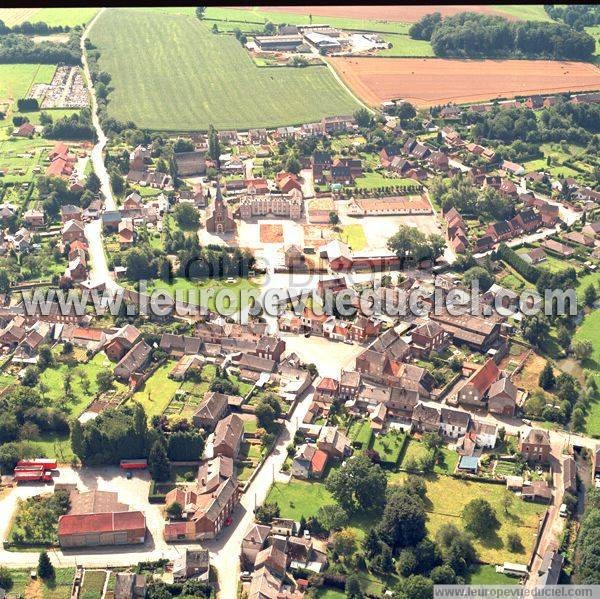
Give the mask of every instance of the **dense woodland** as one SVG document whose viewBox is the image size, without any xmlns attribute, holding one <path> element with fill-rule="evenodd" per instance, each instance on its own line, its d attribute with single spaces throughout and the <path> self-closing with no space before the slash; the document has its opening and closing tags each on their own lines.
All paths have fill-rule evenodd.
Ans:
<svg viewBox="0 0 600 599">
<path fill-rule="evenodd" d="M 44 41 L 37 43 L 31 38 L 21 34 L 12 33 L 0 34 L 0 63 L 30 63 L 53 64 L 61 63 L 71 65 L 77 65 L 81 63 L 81 56 L 79 44 L 79 36 L 78 32 L 73 32 L 66 43 L 60 43 L 52 41 Z"/>
<path fill-rule="evenodd" d="M 414 39 L 429 40 L 436 56 L 460 58 L 537 58 L 584 60 L 590 60 L 595 50 L 595 39 L 585 32 L 577 30 L 564 23 L 552 23 L 528 21 L 510 21 L 502 17 L 466 12 L 442 19 L 438 12 L 424 17 L 410 27 L 410 36 Z"/>
</svg>

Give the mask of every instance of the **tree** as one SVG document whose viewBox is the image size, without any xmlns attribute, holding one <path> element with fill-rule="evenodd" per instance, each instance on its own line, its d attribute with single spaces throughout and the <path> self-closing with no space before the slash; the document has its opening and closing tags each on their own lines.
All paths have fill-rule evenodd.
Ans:
<svg viewBox="0 0 600 599">
<path fill-rule="evenodd" d="M 265 429 L 269 433 L 274 433 L 277 429 L 276 420 L 281 416 L 282 410 L 278 398 L 273 394 L 267 394 L 255 405 L 255 413 L 260 427 Z"/>
<path fill-rule="evenodd" d="M 349 513 L 359 510 L 367 511 L 381 509 L 385 501 L 385 493 L 387 486 L 387 478 L 381 467 L 375 464 L 364 454 L 348 459 L 343 466 L 333 471 L 327 479 L 326 486 L 341 507 Z"/>
<path fill-rule="evenodd" d="M 34 366 L 28 366 L 25 370 L 22 378 L 22 382 L 24 386 L 29 387 L 34 387 L 38 383 L 39 379 L 39 370 Z"/>
<path fill-rule="evenodd" d="M 396 564 L 397 571 L 399 575 L 406 578 L 417 571 L 418 564 L 417 563 L 417 558 L 414 551 L 410 548 L 406 548 L 401 551 Z"/>
<path fill-rule="evenodd" d="M 474 534 L 480 536 L 487 536 L 490 532 L 498 527 L 499 523 L 494 510 L 489 502 L 481 498 L 470 500 L 465 506 L 462 511 L 462 517 L 465 523 L 465 528 Z"/>
<path fill-rule="evenodd" d="M 262 524 L 270 524 L 272 520 L 280 516 L 280 509 L 278 504 L 276 503 L 265 502 L 262 506 L 257 507 L 255 511 L 255 516 L 258 522 Z"/>
<path fill-rule="evenodd" d="M 434 584 L 439 585 L 444 585 L 455 584 L 456 580 L 456 576 L 454 571 L 449 565 L 445 564 L 445 565 L 438 566 L 432 569 L 430 573 L 430 577 Z"/>
<path fill-rule="evenodd" d="M 593 345 L 591 341 L 586 339 L 579 340 L 575 340 L 572 344 L 572 349 L 575 356 L 579 361 L 583 361 L 589 358 L 593 352 Z"/>
<path fill-rule="evenodd" d="M 435 260 L 443 254 L 445 247 L 445 241 L 443 237 L 435 234 L 427 235 L 417 228 L 406 225 L 401 225 L 396 233 L 388 239 L 387 246 L 389 250 L 394 252 L 401 260 L 412 259 L 418 262 L 425 260 Z"/>
<path fill-rule="evenodd" d="M 381 545 L 381 549 L 378 555 L 372 560 L 371 565 L 372 568 L 381 574 L 387 574 L 393 570 L 393 563 L 392 550 L 387 544 L 383 543 Z"/>
<path fill-rule="evenodd" d="M 74 419 L 71 424 L 70 429 L 70 433 L 71 445 L 73 453 L 81 459 L 84 455 L 83 434 L 83 429 L 81 423 L 78 419 Z"/>
<path fill-rule="evenodd" d="M 512 532 L 507 535 L 507 543 L 508 547 L 511 552 L 521 552 L 523 548 L 522 542 L 520 536 L 516 532 Z"/>
<path fill-rule="evenodd" d="M 591 283 L 584 289 L 584 301 L 585 305 L 589 307 L 593 307 L 596 301 L 598 296 L 597 291 L 594 285 Z"/>
<path fill-rule="evenodd" d="M 295 175 L 299 175 L 302 166 L 300 162 L 296 156 L 292 155 L 287 159 L 285 166 L 285 170 Z"/>
<path fill-rule="evenodd" d="M 405 594 L 405 595 L 411 599 L 431 599 L 433 596 L 433 581 L 421 575 L 410 575 L 401 585 L 401 589 Z"/>
<path fill-rule="evenodd" d="M 6 270 L 2 268 L 0 268 L 0 293 L 6 293 L 9 291 L 10 287 L 10 281 Z"/>
<path fill-rule="evenodd" d="M 197 7 L 196 8 L 195 13 L 197 18 L 200 20 L 202 20 L 203 19 L 206 8 L 207 7 L 201 6 Z"/>
<path fill-rule="evenodd" d="M 334 552 L 346 560 L 350 559 L 352 555 L 356 552 L 357 546 L 357 540 L 356 533 L 348 527 L 334 533 L 332 543 Z"/>
<path fill-rule="evenodd" d="M 210 158 L 218 164 L 219 157 L 221 153 L 219 140 L 217 132 L 212 125 L 210 125 L 208 135 L 208 153 Z"/>
<path fill-rule="evenodd" d="M 175 220 L 181 229 L 186 230 L 197 230 L 200 222 L 200 216 L 198 211 L 191 203 L 178 203 L 173 212 Z"/>
<path fill-rule="evenodd" d="M 334 211 L 330 211 L 332 212 L 329 212 L 329 222 L 332 226 L 336 226 L 339 224 L 340 220 L 338 213 Z"/>
<path fill-rule="evenodd" d="M 347 525 L 349 520 L 347 512 L 340 506 L 335 504 L 321 506 L 316 515 L 318 521 L 324 529 L 333 531 L 342 529 L 343 527 Z"/>
<path fill-rule="evenodd" d="M 378 536 L 393 549 L 413 546 L 420 542 L 425 536 L 425 527 L 426 515 L 422 501 L 402 488 L 395 489 L 390 495 L 384 509 L 382 517 L 377 528 Z"/>
<path fill-rule="evenodd" d="M 502 497 L 502 503 L 505 515 L 506 514 L 508 514 L 511 507 L 512 507 L 514 499 L 514 496 L 512 492 L 507 490 L 504 490 Z"/>
<path fill-rule="evenodd" d="M 478 284 L 481 291 L 487 291 L 491 286 L 494 282 L 494 278 L 492 274 L 483 267 L 476 266 L 467 270 L 463 275 L 463 281 L 467 284 L 471 283 L 471 281 L 476 280 L 478 281 Z"/>
<path fill-rule="evenodd" d="M 112 388 L 114 377 L 113 373 L 109 370 L 103 370 L 98 372 L 96 376 L 96 381 L 100 392 L 103 393 L 107 391 Z"/>
<path fill-rule="evenodd" d="M 376 530 L 370 526 L 365 537 L 363 540 L 362 547 L 366 555 L 369 559 L 376 555 L 380 550 L 380 542 Z"/>
<path fill-rule="evenodd" d="M 360 108 L 354 112 L 354 118 L 358 126 L 362 128 L 367 128 L 372 126 L 373 120 L 372 114 L 365 108 Z"/>
<path fill-rule="evenodd" d="M 100 191 L 101 187 L 101 183 L 99 178 L 93 170 L 87 176 L 85 183 L 85 188 L 94 194 L 96 194 Z"/>
<path fill-rule="evenodd" d="M 152 447 L 148 457 L 148 469 L 153 479 L 157 481 L 167 481 L 170 477 L 170 465 L 168 459 L 164 440 L 163 438 L 159 438 Z"/>
<path fill-rule="evenodd" d="M 563 325 L 559 325 L 557 332 L 557 340 L 561 347 L 567 349 L 570 345 L 572 336 L 567 327 Z"/>
<path fill-rule="evenodd" d="M 0 589 L 7 591 L 11 590 L 13 586 L 13 580 L 11 572 L 6 568 L 0 565 Z"/>
<path fill-rule="evenodd" d="M 364 595 L 361 586 L 360 580 L 356 574 L 350 574 L 346 580 L 345 589 L 346 597 L 350 599 L 363 599 Z"/>
<path fill-rule="evenodd" d="M 55 570 L 46 551 L 42 551 L 39 557 L 37 571 L 38 577 L 43 580 L 51 580 L 55 578 Z"/>
<path fill-rule="evenodd" d="M 170 518 L 178 520 L 182 518 L 183 510 L 182 506 L 179 502 L 175 501 L 166 507 L 166 511 Z"/>
<path fill-rule="evenodd" d="M 541 388 L 545 390 L 553 389 L 556 381 L 551 364 L 547 361 L 539 376 L 538 383 Z"/>
<path fill-rule="evenodd" d="M 540 347 L 544 344 L 548 336 L 550 329 L 550 324 L 547 317 L 543 314 L 540 313 L 523 319 L 521 324 L 522 334 L 527 341 L 533 345 Z"/>
</svg>

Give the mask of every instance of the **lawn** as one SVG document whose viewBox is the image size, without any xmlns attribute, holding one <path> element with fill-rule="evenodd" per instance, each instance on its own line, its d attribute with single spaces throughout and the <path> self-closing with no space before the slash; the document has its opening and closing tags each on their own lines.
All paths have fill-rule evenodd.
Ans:
<svg viewBox="0 0 600 599">
<path fill-rule="evenodd" d="M 216 296 L 205 297 L 202 292 L 213 291 L 215 295 L 224 290 L 231 294 L 231 303 L 226 303 L 230 300 L 224 297 L 220 299 L 225 309 L 233 313 L 247 306 L 253 298 L 259 296 L 257 285 L 248 279 L 238 279 L 232 283 L 221 280 L 212 279 L 203 281 L 197 280 L 192 280 L 176 277 L 169 283 L 158 279 L 151 281 L 148 287 L 148 293 L 158 290 L 164 291 L 170 296 L 185 302 L 208 307 L 211 311 L 215 311 Z"/>
<path fill-rule="evenodd" d="M 384 435 L 375 436 L 371 448 L 378 453 L 381 461 L 386 463 L 395 465 L 398 461 L 405 441 L 405 435 L 402 433 L 391 431 Z"/>
<path fill-rule="evenodd" d="M 359 106 L 346 89 L 339 83 L 326 66 L 262 68 L 256 66 L 247 52 L 233 36 L 211 33 L 209 23 L 199 21 L 195 16 L 148 10 L 109 9 L 98 20 L 91 32 L 91 40 L 101 52 L 100 68 L 110 73 L 112 77 L 108 111 L 111 116 L 120 120 L 133 120 L 138 127 L 163 130 L 205 130 L 212 124 L 219 129 L 230 128 L 270 127 L 316 121 L 324 116 L 353 113 Z"/>
<path fill-rule="evenodd" d="M 586 316 L 575 334 L 575 339 L 580 340 L 588 340 L 592 342 L 593 346 L 593 352 L 590 358 L 584 363 L 584 367 L 595 373 L 596 384 L 600 384 L 600 310 L 595 310 Z M 600 436 L 600 401 L 596 400 L 590 404 L 590 408 L 586 421 L 586 433 L 597 437 Z"/>
<path fill-rule="evenodd" d="M 578 284 L 576 290 L 578 299 L 583 298 L 586 287 L 587 287 L 591 284 L 597 286 L 597 291 L 600 284 L 600 272 L 595 272 L 577 278 Z"/>
<path fill-rule="evenodd" d="M 495 11 L 503 13 L 510 17 L 513 17 L 519 20 L 544 21 L 553 21 L 546 12 L 542 4 L 536 5 L 520 4 L 518 5 L 494 5 L 493 7 Z"/>
<path fill-rule="evenodd" d="M 181 383 L 167 377 L 174 365 L 174 361 L 168 361 L 158 368 L 139 390 L 134 393 L 132 400 L 140 403 L 144 408 L 148 417 L 162 414 L 168 405 L 176 391 L 180 387 Z"/>
<path fill-rule="evenodd" d="M 476 539 L 474 543 L 480 558 L 484 563 L 497 564 L 507 561 L 522 563 L 527 560 L 533 545 L 539 519 L 545 508 L 543 505 L 526 502 L 515 496 L 509 512 L 505 515 L 502 499 L 506 490 L 504 485 L 468 481 L 446 476 L 427 475 L 427 491 L 428 531 L 432 536 L 444 524 L 450 522 L 462 529 L 463 523 L 460 515 L 465 505 L 472 499 L 483 498 L 490 502 L 501 525 L 497 531 L 492 531 L 486 539 Z M 518 532 L 525 550 L 521 553 L 514 553 L 507 548 L 507 535 L 512 532 Z"/>
<path fill-rule="evenodd" d="M 58 361 L 41 373 L 37 387 L 44 397 L 51 399 L 55 404 L 62 405 L 74 416 L 78 416 L 91 401 L 93 397 L 98 391 L 96 379 L 98 373 L 107 369 L 113 370 L 114 366 L 108 359 L 104 353 L 100 352 L 87 362 L 80 363 L 74 368 L 66 363 Z M 68 401 L 64 389 L 66 372 L 72 372 L 71 386 L 73 398 Z M 86 390 L 86 384 L 90 385 Z"/>
<path fill-rule="evenodd" d="M 502 573 L 496 572 L 494 565 L 477 565 L 470 574 L 469 584 L 474 585 L 517 585 L 519 580 L 518 578 L 508 576 Z"/>
<path fill-rule="evenodd" d="M 11 570 L 14 585 L 10 594 L 16 596 L 28 597 L 39 599 L 69 599 L 71 595 L 71 586 L 75 572 L 74 568 L 55 568 L 56 575 L 54 581 L 42 581 L 41 579 L 31 580 L 30 575 L 31 569 L 17 570 Z"/>
<path fill-rule="evenodd" d="M 373 433 L 370 424 L 369 420 L 357 420 L 350 427 L 348 435 L 351 441 L 354 443 L 360 444 L 360 447 L 365 449 L 369 447 Z"/>
<path fill-rule="evenodd" d="M 317 599 L 345 599 L 347 595 L 343 591 L 331 588 L 323 588 L 323 587 L 317 590 Z"/>
<path fill-rule="evenodd" d="M 405 449 L 401 457 L 400 469 L 405 469 L 409 460 L 416 460 L 417 462 L 425 456 L 427 449 L 423 443 L 413 438 L 409 438 L 405 446 Z M 441 448 L 438 454 L 438 461 L 434 467 L 434 472 L 438 474 L 449 474 L 454 472 L 458 459 L 458 454 L 454 451 L 445 448 Z"/>
<path fill-rule="evenodd" d="M 85 570 L 82 588 L 80 595 L 80 599 L 97 599 L 98 597 L 102 597 L 107 573 L 105 570 Z"/>
<path fill-rule="evenodd" d="M 367 240 L 362 225 L 358 224 L 352 224 L 348 225 L 343 225 L 338 238 L 345 243 L 354 251 L 359 251 L 363 249 L 367 246 Z"/>
<path fill-rule="evenodd" d="M 477 498 L 483 498 L 490 502 L 500 523 L 499 529 L 491 532 L 487 539 L 475 539 L 475 546 L 483 563 L 498 564 L 507 561 L 523 563 L 531 552 L 540 516 L 544 513 L 545 506 L 526 502 L 513 495 L 513 502 L 506 515 L 502 502 L 506 490 L 504 485 L 463 480 L 448 476 L 431 474 L 425 476 L 427 491 L 426 510 L 428 514 L 427 530 L 432 537 L 443 524 L 451 523 L 459 528 L 463 527 L 461 512 L 468 501 Z M 267 501 L 277 503 L 281 511 L 281 517 L 299 520 L 301 516 L 307 517 L 315 515 L 321 506 L 335 502 L 323 483 L 298 481 L 294 481 L 287 484 L 275 483 L 268 494 Z M 361 537 L 374 523 L 368 515 L 357 514 L 350 520 L 350 526 Z M 511 552 L 507 547 L 507 535 L 513 532 L 519 533 L 524 548 L 523 552 Z M 407 477 L 404 472 L 389 473 L 389 484 L 399 484 Z"/>
<path fill-rule="evenodd" d="M 392 48 L 387 49 L 377 52 L 377 56 L 388 57 L 430 57 L 434 56 L 433 49 L 429 41 L 412 39 L 408 35 L 388 34 L 383 36 L 386 42 L 392 43 Z"/>
<path fill-rule="evenodd" d="M 4 8 L 0 9 L 0 20 L 4 21 L 6 25 L 11 26 L 28 21 L 33 23 L 38 22 L 44 22 L 50 26 L 68 26 L 72 27 L 88 23 L 98 11 L 97 7 L 75 8 Z"/>
<path fill-rule="evenodd" d="M 355 179 L 356 187 L 359 189 L 394 188 L 397 187 L 406 187 L 419 186 L 418 182 L 412 179 L 405 178 L 389 177 L 377 172 L 366 172 L 363 177 L 358 177 Z"/>
<path fill-rule="evenodd" d="M 70 435 L 61 436 L 53 433 L 49 433 L 40 436 L 38 440 L 25 441 L 26 445 L 32 448 L 37 456 L 57 459 L 61 463 L 70 464 L 74 455 L 71 446 Z"/>
</svg>

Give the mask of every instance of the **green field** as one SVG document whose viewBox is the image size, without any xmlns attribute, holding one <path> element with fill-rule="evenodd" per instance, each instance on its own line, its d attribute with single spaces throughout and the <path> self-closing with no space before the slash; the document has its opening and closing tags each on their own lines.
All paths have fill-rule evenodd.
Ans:
<svg viewBox="0 0 600 599">
<path fill-rule="evenodd" d="M 582 324 L 577 331 L 575 337 L 576 340 L 588 340 L 592 342 L 594 348 L 591 357 L 582 365 L 587 369 L 595 373 L 596 383 L 600 383 L 600 310 L 595 310 L 585 317 Z M 591 402 L 589 411 L 586 421 L 586 433 L 590 435 L 600 436 L 600 401 L 596 401 Z"/>
<path fill-rule="evenodd" d="M 101 52 L 100 67 L 112 75 L 111 85 L 114 89 L 109 96 L 109 114 L 117 119 L 134 121 L 139 127 L 168 130 L 205 130 L 211 124 L 218 128 L 232 128 L 267 127 L 315 121 L 326 115 L 351 114 L 359 105 L 325 66 L 298 68 L 279 67 L 273 69 L 256 67 L 246 51 L 232 35 L 213 35 L 207 22 L 201 22 L 193 16 L 126 9 L 110 9 L 99 18 L 91 32 L 91 39 Z"/>
<path fill-rule="evenodd" d="M 0 104 L 4 104 L 26 96 L 30 88 L 33 83 L 49 83 L 52 79 L 54 73 L 56 69 L 56 65 L 38 64 L 0 64 Z"/>
<path fill-rule="evenodd" d="M 492 5 L 495 11 L 503 13 L 508 16 L 521 20 L 544 21 L 552 22 L 552 20 L 545 11 L 542 4 L 537 5 L 520 4 L 516 5 Z"/>
<path fill-rule="evenodd" d="M 83 7 L 71 8 L 0 8 L 0 18 L 6 25 L 11 26 L 19 24 L 28 21 L 33 23 L 38 22 L 44 22 L 50 26 L 67 26 L 72 27 L 88 23 L 98 11 L 98 8 L 93 7 L 81 8 Z"/>
<path fill-rule="evenodd" d="M 386 41 L 392 43 L 392 48 L 377 52 L 377 56 L 384 57 L 430 57 L 434 56 L 433 49 L 429 41 L 411 39 L 408 35 L 394 34 L 388 34 L 383 36 Z"/>
<path fill-rule="evenodd" d="M 394 188 L 397 187 L 410 187 L 419 185 L 419 182 L 409 178 L 401 178 L 386 176 L 378 172 L 366 172 L 363 177 L 358 177 L 355 179 L 356 187 L 359 189 Z"/>
<path fill-rule="evenodd" d="M 82 588 L 80 595 L 80 599 L 95 599 L 102 596 L 106 579 L 107 572 L 104 570 L 85 570 Z"/>
<path fill-rule="evenodd" d="M 10 592 L 10 596 L 43 599 L 69 599 L 71 595 L 71 586 L 75 573 L 74 568 L 56 568 L 56 575 L 53 581 L 31 580 L 30 575 L 31 569 L 15 570 L 11 570 L 14 585 Z"/>
<path fill-rule="evenodd" d="M 338 235 L 340 240 L 347 244 L 353 251 L 359 251 L 367 247 L 367 240 L 362 225 L 358 224 L 352 224 L 348 225 L 343 225 L 342 229 Z"/>
<path fill-rule="evenodd" d="M 168 361 L 159 367 L 133 396 L 132 400 L 140 403 L 144 408 L 148 417 L 162 414 L 165 409 L 168 405 L 176 390 L 180 387 L 181 383 L 170 378 L 168 376 L 174 365 L 173 361 Z"/>
</svg>

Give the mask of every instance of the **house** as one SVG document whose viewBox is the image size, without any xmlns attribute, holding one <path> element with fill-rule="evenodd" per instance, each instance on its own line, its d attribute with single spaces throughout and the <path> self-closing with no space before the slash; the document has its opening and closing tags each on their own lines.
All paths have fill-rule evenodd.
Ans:
<svg viewBox="0 0 600 599">
<path fill-rule="evenodd" d="M 439 425 L 440 433 L 448 437 L 455 439 L 467 433 L 471 419 L 469 413 L 442 407 L 440 411 Z"/>
<path fill-rule="evenodd" d="M 194 150 L 193 151 L 174 153 L 173 156 L 177 171 L 178 177 L 192 177 L 201 176 L 206 173 L 206 158 L 204 152 Z"/>
<path fill-rule="evenodd" d="M 128 506 L 119 502 L 117 493 L 106 491 L 93 490 L 84 492 L 73 491 L 70 495 L 70 507 L 68 513 L 59 517 L 58 524 L 58 537 L 61 548 L 88 547 L 103 545 L 123 545 L 144 543 L 146 536 L 146 523 L 144 514 L 140 511 L 130 511 Z"/>
<path fill-rule="evenodd" d="M 445 153 L 438 151 L 431 153 L 427 158 L 427 162 L 435 169 L 442 171 L 448 170 L 449 166 L 449 161 L 448 157 Z"/>
<path fill-rule="evenodd" d="M 197 208 L 202 209 L 206 208 L 207 203 L 205 194 L 204 193 L 202 185 L 194 185 L 193 190 L 186 190 L 180 191 L 177 199 L 179 203 L 189 203 Z"/>
<path fill-rule="evenodd" d="M 139 340 L 125 355 L 116 366 L 114 372 L 116 378 L 124 382 L 130 381 L 132 376 L 141 372 L 149 362 L 151 355 L 151 349 L 144 340 Z"/>
<path fill-rule="evenodd" d="M 84 228 L 81 222 L 73 220 L 68 220 L 63 226 L 61 231 L 63 243 L 71 243 L 75 241 L 85 241 L 85 233 Z"/>
<path fill-rule="evenodd" d="M 351 444 L 348 438 L 338 430 L 337 426 L 322 426 L 317 443 L 317 447 L 324 452 L 331 458 L 337 458 L 342 459 L 351 453 Z"/>
<path fill-rule="evenodd" d="M 35 126 L 27 121 L 23 123 L 13 131 L 13 136 L 26 138 L 30 138 L 34 136 L 35 130 Z"/>
<path fill-rule="evenodd" d="M 292 271 L 295 270 L 305 270 L 306 268 L 305 256 L 301 249 L 296 245 L 288 245 L 284 250 L 284 261 L 285 267 Z"/>
<path fill-rule="evenodd" d="M 339 383 L 337 380 L 327 377 L 322 377 L 316 386 L 314 398 L 317 401 L 323 401 L 327 403 L 331 403 L 338 397 L 339 389 Z"/>
<path fill-rule="evenodd" d="M 104 346 L 104 350 L 110 361 L 117 362 L 128 352 L 139 339 L 141 335 L 140 331 L 132 325 L 126 324 L 114 334 L 110 336 Z"/>
<path fill-rule="evenodd" d="M 304 444 L 298 448 L 292 463 L 292 475 L 298 478 L 304 479 L 308 479 L 312 478 L 319 479 L 323 476 L 329 456 L 326 452 L 312 445 Z"/>
<path fill-rule="evenodd" d="M 491 413 L 514 416 L 516 408 L 517 392 L 517 388 L 511 380 L 507 377 L 503 377 L 493 382 L 488 391 L 488 408 Z"/>
<path fill-rule="evenodd" d="M 190 541 L 194 542 L 217 537 L 225 525 L 230 522 L 230 517 L 239 500 L 240 492 L 235 478 L 233 460 L 223 457 L 217 457 L 210 461 L 199 469 L 198 480 L 194 487 L 185 489 L 177 488 L 167 493 L 165 500 L 167 506 L 177 502 L 184 507 L 183 520 L 167 522 L 164 529 L 164 537 L 167 542 L 176 541 Z"/>
<path fill-rule="evenodd" d="M 499 242 L 509 240 L 513 235 L 513 229 L 509 221 L 503 220 L 505 221 L 500 221 L 490 224 L 485 231 L 486 235 L 490 236 L 495 242 Z"/>
<path fill-rule="evenodd" d="M 528 484 L 524 484 L 522 488 L 521 495 L 524 500 L 542 503 L 549 503 L 552 499 L 552 491 L 548 484 L 545 480 L 537 480 Z"/>
<path fill-rule="evenodd" d="M 197 355 L 183 355 L 171 370 L 168 375 L 171 379 L 182 381 L 186 379 L 191 371 L 200 373 L 204 364 L 204 357 Z"/>
<path fill-rule="evenodd" d="M 338 396 L 344 401 L 352 400 L 356 398 L 360 389 L 361 383 L 361 377 L 359 372 L 353 370 L 351 371 L 342 371 L 339 384 L 338 392 Z"/>
<path fill-rule="evenodd" d="M 198 409 L 192 417 L 192 421 L 195 426 L 209 430 L 213 430 L 219 421 L 224 417 L 228 410 L 228 396 L 224 394 L 215 392 L 207 392 L 204 396 L 203 400 L 200 404 Z"/>
<path fill-rule="evenodd" d="M 521 434 L 520 436 L 518 449 L 526 461 L 531 463 L 548 464 L 551 450 L 549 435 L 547 431 L 542 429 L 537 429 L 531 428 L 526 432 Z"/>
<path fill-rule="evenodd" d="M 470 434 L 474 435 L 476 442 L 481 448 L 488 449 L 492 449 L 496 446 L 498 431 L 498 425 L 487 423 L 476 419 L 472 419 L 469 429 Z"/>
<path fill-rule="evenodd" d="M 327 259 L 330 269 L 335 272 L 340 272 L 348 270 L 352 267 L 353 260 L 351 251 L 348 245 L 339 240 L 335 239 L 319 248 L 319 254 L 321 258 Z"/>
<path fill-rule="evenodd" d="M 203 581 L 208 581 L 210 565 L 209 558 L 209 551 L 205 549 L 201 549 L 193 550 L 186 547 L 177 556 L 173 561 L 172 573 L 174 582 L 179 583 L 184 582 L 190 578 L 194 578 Z"/>
<path fill-rule="evenodd" d="M 463 406 L 467 406 L 478 409 L 484 406 L 487 393 L 493 383 L 498 379 L 500 372 L 494 360 L 490 358 L 482 366 L 472 373 L 460 390 L 458 392 L 458 403 Z"/>
<path fill-rule="evenodd" d="M 400 336 L 395 328 L 390 328 L 380 335 L 370 346 L 370 350 L 383 353 L 391 360 L 404 361 L 411 355 L 411 348 Z"/>
<path fill-rule="evenodd" d="M 232 459 L 236 459 L 238 455 L 241 443 L 243 438 L 244 428 L 243 420 L 237 414 L 232 414 L 220 420 L 215 427 L 213 446 L 214 456 L 222 455 Z"/>
<path fill-rule="evenodd" d="M 569 493 L 576 494 L 577 492 L 577 469 L 575 459 L 571 456 L 566 456 L 563 460 L 562 464 L 563 482 L 564 491 Z"/>
<path fill-rule="evenodd" d="M 115 572 L 114 599 L 143 599 L 146 597 L 147 585 L 146 575 L 142 574 L 138 574 L 131 572 Z"/>
<path fill-rule="evenodd" d="M 451 334 L 444 330 L 440 324 L 429 319 L 428 321 L 416 327 L 412 332 L 411 342 L 410 346 L 413 354 L 417 357 L 426 357 L 433 352 L 441 352 L 448 347 L 452 339 Z"/>
<path fill-rule="evenodd" d="M 437 409 L 418 403 L 415 407 L 412 413 L 411 418 L 413 429 L 422 433 L 439 433 L 440 425 L 440 413 Z"/>
<path fill-rule="evenodd" d="M 541 245 L 547 249 L 555 253 L 560 254 L 564 258 L 568 258 L 572 256 L 575 252 L 574 248 L 566 244 L 556 241 L 552 239 L 545 239 Z"/>
<path fill-rule="evenodd" d="M 196 355 L 201 353 L 204 342 L 200 338 L 184 335 L 176 335 L 168 333 L 163 333 L 159 345 L 160 349 L 169 355 L 175 357 L 181 357 L 185 355 Z"/>
<path fill-rule="evenodd" d="M 595 238 L 586 236 L 584 233 L 576 231 L 572 231 L 563 235 L 565 239 L 574 243 L 588 247 L 592 248 L 595 244 L 594 239 Z"/>
<path fill-rule="evenodd" d="M 537 587 L 544 587 L 548 585 L 558 585 L 564 562 L 564 557 L 557 549 L 549 548 L 544 554 L 538 572 Z"/>
<path fill-rule="evenodd" d="M 23 215 L 23 220 L 27 227 L 32 228 L 42 228 L 45 224 L 45 216 L 43 210 L 40 209 L 38 205 L 34 205 L 34 206 L 26 211 Z"/>
<path fill-rule="evenodd" d="M 134 229 L 133 220 L 130 218 L 124 218 L 119 222 L 118 227 L 118 241 L 121 249 L 123 250 L 133 245 L 134 239 Z"/>
<path fill-rule="evenodd" d="M 297 189 L 292 189 L 289 193 L 283 194 L 271 193 L 260 195 L 254 193 L 250 193 L 243 195 L 238 206 L 237 213 L 242 220 L 249 220 L 253 218 L 268 216 L 271 217 L 281 217 L 293 220 L 300 220 L 303 208 L 303 197 L 301 192 Z"/>
<path fill-rule="evenodd" d="M 438 322 L 447 332 L 451 334 L 455 344 L 463 344 L 477 351 L 484 353 L 497 343 L 500 338 L 500 326 L 499 322 L 493 320 L 470 314 L 460 315 L 450 314 L 446 309 L 440 309 L 430 313 L 430 318 Z"/>
<path fill-rule="evenodd" d="M 513 230 L 513 235 L 518 235 L 535 231 L 542 226 L 542 219 L 540 214 L 531 209 L 526 209 L 519 212 L 510 222 L 510 224 Z"/>
<path fill-rule="evenodd" d="M 256 523 L 251 523 L 242 541 L 242 545 L 241 556 L 244 567 L 248 569 L 253 569 L 257 554 L 265 547 L 272 528 L 269 526 Z"/>
<path fill-rule="evenodd" d="M 521 257 L 527 262 L 534 265 L 546 261 L 547 257 L 542 247 L 538 247 L 532 249 L 525 253 L 521 254 Z"/>
</svg>

